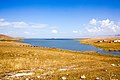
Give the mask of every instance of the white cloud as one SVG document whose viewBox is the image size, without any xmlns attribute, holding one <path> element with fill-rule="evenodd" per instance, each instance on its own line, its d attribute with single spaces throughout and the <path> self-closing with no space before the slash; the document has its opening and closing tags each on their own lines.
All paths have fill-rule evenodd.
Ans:
<svg viewBox="0 0 120 80">
<path fill-rule="evenodd" d="M 31 27 L 36 28 L 44 28 L 48 26 L 47 24 L 32 24 Z"/>
<path fill-rule="evenodd" d="M 32 23 L 20 22 L 10 22 L 3 20 L 5 19 L 0 19 L 0 27 L 8 27 L 21 28 L 31 28 L 29 27 L 34 28 L 44 28 L 48 26 L 47 24 L 34 23 L 30 24 Z"/>
<path fill-rule="evenodd" d="M 120 25 L 116 23 L 120 23 L 118 22 L 115 23 L 115 22 L 108 19 L 104 20 L 100 20 L 98 21 L 94 19 L 93 18 L 90 22 L 89 20 L 89 25 L 88 23 L 89 28 L 86 28 L 89 33 L 93 33 L 96 34 L 94 33 L 98 34 L 102 34 L 103 36 L 103 34 L 107 35 L 107 34 L 111 35 L 114 34 L 118 34 L 120 31 Z M 93 22 L 93 23 L 92 24 L 92 22 Z"/>
<path fill-rule="evenodd" d="M 5 21 L 5 19 L 1 18 L 0 21 Z"/>
<path fill-rule="evenodd" d="M 93 19 L 88 22 L 92 25 L 96 25 L 97 23 L 98 22 L 94 19 Z"/>
<path fill-rule="evenodd" d="M 78 33 L 79 32 L 75 30 L 71 31 L 74 33 Z"/>
<path fill-rule="evenodd" d="M 88 28 L 87 31 L 92 33 L 96 33 L 102 31 L 104 31 L 98 27 L 94 27 L 92 28 Z"/>
<path fill-rule="evenodd" d="M 30 34 L 30 32 L 25 31 L 24 34 Z"/>
<path fill-rule="evenodd" d="M 113 23 L 114 25 L 114 22 L 109 20 L 110 19 L 105 19 L 107 20 L 98 21 L 102 28 L 103 27 L 108 27 L 112 25 Z"/>
<path fill-rule="evenodd" d="M 9 26 L 11 26 L 11 23 L 7 22 L 0 21 L 0 27 Z"/>
<path fill-rule="evenodd" d="M 36 34 L 31 32 L 25 31 L 22 33 L 25 35 L 31 35 L 29 36 L 34 35 Z"/>
<path fill-rule="evenodd" d="M 52 30 L 51 32 L 55 34 L 59 33 L 58 32 L 57 30 Z"/>
<path fill-rule="evenodd" d="M 30 25 L 24 22 L 11 22 L 12 26 L 16 28 L 24 28 L 29 26 Z"/>
</svg>

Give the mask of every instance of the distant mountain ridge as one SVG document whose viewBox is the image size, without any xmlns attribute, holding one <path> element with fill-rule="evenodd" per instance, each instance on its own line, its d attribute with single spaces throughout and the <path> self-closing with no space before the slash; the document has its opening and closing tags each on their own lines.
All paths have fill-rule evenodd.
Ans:
<svg viewBox="0 0 120 80">
<path fill-rule="evenodd" d="M 2 34 L 0 34 L 0 40 L 21 40 L 23 38 L 17 38 L 6 35 Z"/>
<path fill-rule="evenodd" d="M 114 35 L 116 36 L 120 36 L 120 34 L 116 34 L 118 35 Z"/>
</svg>

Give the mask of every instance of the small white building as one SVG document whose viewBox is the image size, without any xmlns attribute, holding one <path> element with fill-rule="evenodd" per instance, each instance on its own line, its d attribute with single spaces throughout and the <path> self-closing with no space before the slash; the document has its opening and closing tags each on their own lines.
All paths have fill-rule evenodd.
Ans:
<svg viewBox="0 0 120 80">
<path fill-rule="evenodd" d="M 102 40 L 98 42 L 104 42 Z"/>
<path fill-rule="evenodd" d="M 113 40 L 113 42 L 120 42 L 120 40 Z"/>
</svg>

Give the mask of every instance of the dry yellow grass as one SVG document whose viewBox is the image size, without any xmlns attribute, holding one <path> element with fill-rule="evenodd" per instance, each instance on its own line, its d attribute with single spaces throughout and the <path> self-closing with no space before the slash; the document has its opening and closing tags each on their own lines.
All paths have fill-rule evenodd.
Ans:
<svg viewBox="0 0 120 80">
<path fill-rule="evenodd" d="M 21 79 L 23 80 L 27 79 L 32 80 L 30 79 L 37 80 L 62 80 L 66 78 L 68 80 L 80 80 L 81 75 L 85 75 L 86 79 L 84 80 L 94 80 L 98 77 L 101 80 L 120 79 L 120 58 L 119 56 L 107 55 L 99 54 L 95 52 L 80 52 L 64 50 L 49 48 L 36 47 L 24 46 L 19 46 L 25 44 L 18 43 L 20 45 L 15 45 L 13 44 L 17 44 L 17 42 L 0 42 L 0 79 L 5 80 L 17 80 Z"/>
<path fill-rule="evenodd" d="M 112 51 L 120 51 L 120 42 L 118 43 L 112 42 L 112 40 L 120 40 L 120 37 L 110 37 L 106 38 L 94 38 L 82 40 L 81 39 L 80 43 L 85 44 L 89 44 L 95 46 L 104 50 L 108 50 L 107 51 L 109 50 Z M 106 42 L 98 42 L 96 41 L 101 41 L 102 40 L 106 40 Z"/>
</svg>

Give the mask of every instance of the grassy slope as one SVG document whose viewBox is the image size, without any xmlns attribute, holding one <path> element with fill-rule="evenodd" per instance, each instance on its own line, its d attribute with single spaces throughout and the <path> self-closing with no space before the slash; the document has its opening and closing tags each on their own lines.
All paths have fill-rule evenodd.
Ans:
<svg viewBox="0 0 120 80">
<path fill-rule="evenodd" d="M 120 50 L 120 43 L 113 43 L 115 42 L 108 43 L 113 40 L 120 39 L 120 37 L 114 37 L 112 38 L 97 38 L 89 39 L 81 40 L 80 43 L 85 44 L 89 44 L 97 47 L 105 50 Z M 107 40 L 109 42 L 100 42 L 102 43 L 99 42 L 97 43 L 95 42 L 100 40 Z"/>
<path fill-rule="evenodd" d="M 0 41 L 11 41 L 22 40 L 22 38 L 16 38 L 2 34 L 0 34 Z"/>
<path fill-rule="evenodd" d="M 120 57 L 118 56 L 106 55 L 100 54 L 93 52 L 79 52 L 71 51 L 56 49 L 33 47 L 27 46 L 29 45 L 13 42 L 0 42 L 0 79 L 5 80 L 3 79 L 14 80 L 21 79 L 23 80 L 29 78 L 29 79 L 40 80 L 62 80 L 62 78 L 63 76 L 67 78 L 69 80 L 80 80 L 80 76 L 85 75 L 86 77 L 86 79 L 84 80 L 95 80 L 96 77 L 98 77 L 102 80 L 119 79 L 120 79 Z M 10 77 L 16 74 L 18 73 L 35 73 L 32 75 L 28 76 L 14 77 Z M 110 65 L 112 64 L 115 64 L 115 66 Z M 26 45 L 24 46 L 19 46 L 21 45 Z M 13 44 L 17 44 L 18 45 L 13 45 Z"/>
</svg>

